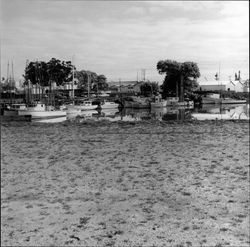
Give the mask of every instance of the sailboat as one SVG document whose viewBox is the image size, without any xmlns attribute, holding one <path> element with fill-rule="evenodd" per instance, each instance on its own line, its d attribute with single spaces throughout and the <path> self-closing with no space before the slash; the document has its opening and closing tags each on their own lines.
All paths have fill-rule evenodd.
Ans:
<svg viewBox="0 0 250 247">
<path fill-rule="evenodd" d="M 25 109 L 19 109 L 18 111 L 18 115 L 20 116 L 27 115 L 31 115 L 31 118 L 34 119 L 44 119 L 44 118 L 48 119 L 52 118 L 65 117 L 66 115 L 66 111 L 60 110 L 56 110 L 51 106 L 47 106 L 44 104 L 40 102 L 36 102 L 38 103 L 35 103 L 27 105 Z"/>
<path fill-rule="evenodd" d="M 101 102 L 101 106 L 100 104 L 101 109 L 118 109 L 119 106 L 120 105 L 112 101 L 108 101 L 104 100 L 105 101 Z"/>
<path fill-rule="evenodd" d="M 21 116 L 26 115 L 30 115 L 32 120 L 35 119 L 48 119 L 62 117 L 66 117 L 66 111 L 62 110 L 55 110 L 54 106 L 51 105 L 53 104 L 46 104 L 39 101 L 35 102 L 28 102 L 28 104 L 26 104 L 26 107 L 17 110 L 17 115 Z M 28 81 L 28 88 L 30 88 L 30 81 Z"/>
<path fill-rule="evenodd" d="M 69 113 L 75 113 L 87 110 L 94 110 L 98 108 L 98 105 L 93 104 L 93 101 L 90 99 L 89 98 L 90 89 L 89 88 L 89 74 L 88 77 L 88 99 L 84 100 L 78 100 L 78 104 L 75 104 L 75 101 L 73 100 L 73 104 L 69 105 L 66 106 L 68 114 Z M 73 98 L 74 100 L 74 68 L 73 70 L 73 79 L 72 86 Z"/>
<path fill-rule="evenodd" d="M 72 81 L 72 93 L 73 103 L 71 104 L 66 105 L 62 106 L 61 105 L 61 109 L 65 110 L 67 113 L 68 114 L 75 114 L 73 115 L 77 114 L 76 115 L 80 113 L 82 111 L 76 107 L 74 97 L 75 99 L 74 88 L 74 67 L 73 65 Z"/>
<path fill-rule="evenodd" d="M 77 101 L 80 103 L 76 104 L 71 105 L 73 106 L 70 105 L 66 108 L 71 109 L 72 109 L 72 108 L 83 111 L 90 110 L 94 110 L 98 108 L 98 105 L 93 104 L 93 102 L 90 98 L 89 96 L 90 92 L 89 81 L 89 75 L 87 76 L 88 80 L 88 99 L 82 100 Z"/>
</svg>

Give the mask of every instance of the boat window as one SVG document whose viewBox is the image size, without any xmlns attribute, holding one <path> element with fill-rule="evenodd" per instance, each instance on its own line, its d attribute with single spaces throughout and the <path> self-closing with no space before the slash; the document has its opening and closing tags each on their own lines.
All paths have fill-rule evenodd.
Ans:
<svg viewBox="0 0 250 247">
<path fill-rule="evenodd" d="M 40 106 L 43 107 L 43 105 Z"/>
</svg>

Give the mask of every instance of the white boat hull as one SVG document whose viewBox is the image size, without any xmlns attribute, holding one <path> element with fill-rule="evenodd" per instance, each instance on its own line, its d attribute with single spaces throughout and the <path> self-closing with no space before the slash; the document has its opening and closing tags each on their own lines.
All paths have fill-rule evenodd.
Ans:
<svg viewBox="0 0 250 247">
<path fill-rule="evenodd" d="M 31 115 L 32 119 L 51 118 L 61 117 L 65 117 L 66 115 L 66 111 L 35 111 L 23 110 L 19 110 L 18 113 L 18 115 L 22 116 L 23 115 Z"/>
<path fill-rule="evenodd" d="M 167 105 L 167 101 L 162 101 L 160 102 L 151 102 L 151 107 L 155 108 L 166 107 Z"/>
<path fill-rule="evenodd" d="M 94 110 L 99 106 L 95 105 L 75 105 L 73 106 L 68 108 L 68 109 L 72 109 L 72 108 L 76 110 L 84 111 L 89 110 Z"/>
<path fill-rule="evenodd" d="M 113 103 L 115 104 L 105 104 L 101 105 L 101 109 L 115 109 L 119 107 L 119 104 Z"/>
<path fill-rule="evenodd" d="M 33 122 L 46 123 L 56 123 L 63 122 L 67 120 L 67 117 L 65 116 L 61 117 L 57 117 L 49 118 L 32 119 Z"/>
</svg>

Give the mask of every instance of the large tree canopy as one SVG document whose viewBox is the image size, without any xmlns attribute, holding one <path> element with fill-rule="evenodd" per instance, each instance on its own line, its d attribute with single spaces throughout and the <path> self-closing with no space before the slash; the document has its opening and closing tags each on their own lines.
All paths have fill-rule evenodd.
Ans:
<svg viewBox="0 0 250 247">
<path fill-rule="evenodd" d="M 75 76 L 78 80 L 78 87 L 79 89 L 83 89 L 87 91 L 89 86 L 89 89 L 93 88 L 93 86 L 97 81 L 97 77 L 98 77 L 96 73 L 94 72 L 83 70 L 79 71 L 76 71 Z"/>
<path fill-rule="evenodd" d="M 74 71 L 74 78 L 78 79 L 77 85 L 79 89 L 83 89 L 87 91 L 89 86 L 89 89 L 100 90 L 108 89 L 108 85 L 106 81 L 106 77 L 103 75 L 98 75 L 94 72 L 85 70 L 76 71 L 74 66 L 71 63 L 71 61 L 61 61 L 53 57 L 49 62 L 45 62 L 41 61 L 30 62 L 27 66 L 25 70 L 25 74 L 23 75 L 25 79 L 25 85 L 27 85 L 29 80 L 33 85 L 38 84 L 42 86 L 49 86 L 51 82 L 56 82 L 57 86 L 62 85 L 67 82 L 72 82 L 73 78 L 73 69 Z"/>
<path fill-rule="evenodd" d="M 87 91 L 89 86 L 89 89 L 93 89 L 95 91 L 108 89 L 108 84 L 106 81 L 106 77 L 103 75 L 97 75 L 95 72 L 82 70 L 80 71 L 76 71 L 76 77 L 78 80 L 78 88 L 83 89 Z"/>
<path fill-rule="evenodd" d="M 95 85 L 94 84 L 93 88 L 95 91 L 101 90 L 105 90 L 108 89 L 108 83 L 105 81 L 107 80 L 105 76 L 103 75 L 98 75 L 97 77 L 97 81 Z"/>
<path fill-rule="evenodd" d="M 180 96 L 181 100 L 183 97 L 184 92 L 189 92 L 191 91 L 198 86 L 197 80 L 200 76 L 200 72 L 197 64 L 193 62 L 188 62 L 180 63 L 175 61 L 169 60 L 162 60 L 157 63 L 157 69 L 160 74 L 166 74 L 162 87 L 163 91 L 163 96 L 164 98 L 169 95 L 173 95 Z"/>
<path fill-rule="evenodd" d="M 38 84 L 42 86 L 49 86 L 50 82 L 56 82 L 57 85 L 61 85 L 65 82 L 71 81 L 72 80 L 72 76 L 73 66 L 70 61 L 61 61 L 55 58 L 53 58 L 48 62 L 41 61 L 31 62 L 29 63 L 25 70 L 24 79 L 25 77 L 25 84 L 27 85 L 29 80 L 34 86 L 34 84 Z"/>
</svg>

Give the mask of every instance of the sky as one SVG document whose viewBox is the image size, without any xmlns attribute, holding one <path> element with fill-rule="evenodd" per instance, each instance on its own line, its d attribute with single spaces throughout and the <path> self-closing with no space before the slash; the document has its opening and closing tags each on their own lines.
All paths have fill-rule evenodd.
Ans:
<svg viewBox="0 0 250 247">
<path fill-rule="evenodd" d="M 243 79 L 249 78 L 249 1 L 103 1 L 59 0 L 1 0 L 1 77 L 7 77 L 7 64 L 13 62 L 15 80 L 21 79 L 25 69 L 26 61 L 48 61 L 54 57 L 61 60 L 71 60 L 78 70 L 89 70 L 106 76 L 108 81 L 121 81 L 141 79 L 141 71 L 145 68 L 145 79 L 162 82 L 165 77 L 157 72 L 156 65 L 159 60 L 171 59 L 179 62 L 192 61 L 198 64 L 201 74 L 200 80 L 213 80 L 216 72 L 220 72 L 220 79 L 226 80 L 240 70 Z"/>
</svg>

